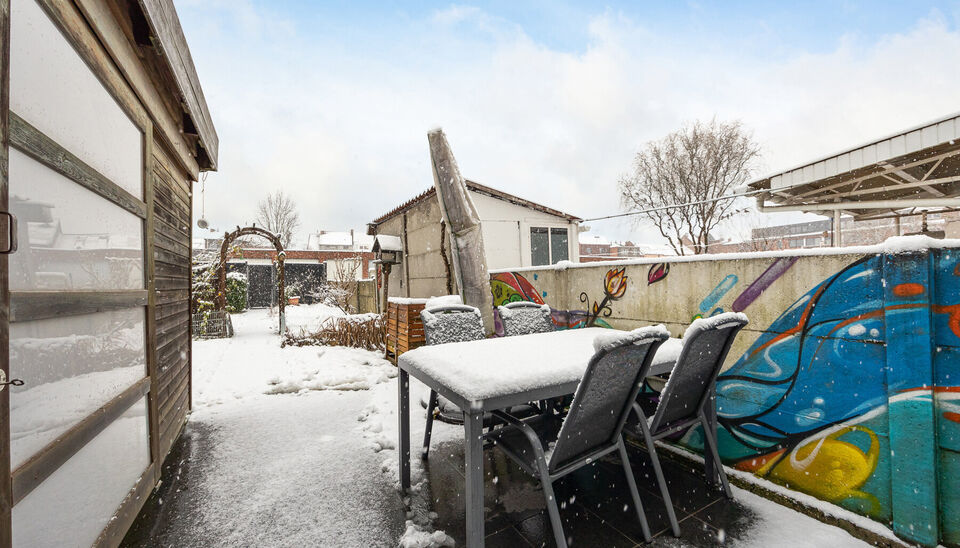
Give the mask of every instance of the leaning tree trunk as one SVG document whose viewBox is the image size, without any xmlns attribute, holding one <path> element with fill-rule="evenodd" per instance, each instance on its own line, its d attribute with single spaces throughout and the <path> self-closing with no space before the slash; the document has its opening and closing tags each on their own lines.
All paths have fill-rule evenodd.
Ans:
<svg viewBox="0 0 960 548">
<path fill-rule="evenodd" d="M 494 332 L 492 300 L 479 215 L 472 201 L 444 133 L 440 128 L 428 132 L 428 137 L 435 185 L 442 215 L 452 235 L 451 242 L 456 275 L 461 297 L 465 304 L 477 307 L 481 311 L 484 327 L 488 335 Z"/>
</svg>

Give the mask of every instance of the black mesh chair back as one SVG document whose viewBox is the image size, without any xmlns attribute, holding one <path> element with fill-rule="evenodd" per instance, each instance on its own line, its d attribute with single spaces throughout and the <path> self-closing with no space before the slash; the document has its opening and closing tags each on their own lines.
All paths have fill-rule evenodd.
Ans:
<svg viewBox="0 0 960 548">
<path fill-rule="evenodd" d="M 498 311 L 503 325 L 505 336 L 514 336 L 555 331 L 555 327 L 551 317 L 551 311 L 549 305 L 539 305 L 535 303 L 524 301 L 517 301 L 498 307 Z"/>
<path fill-rule="evenodd" d="M 710 389 L 724 362 L 734 339 L 738 333 L 748 322 L 746 316 L 736 313 L 724 313 L 710 318 L 694 320 L 684 334 L 682 349 L 668 381 L 661 393 L 660 400 L 650 425 L 651 432 L 656 433 L 662 428 L 698 419 L 702 408 L 710 394 Z"/>
<path fill-rule="evenodd" d="M 553 452 L 549 459 L 549 468 L 552 472 L 601 448 L 616 443 L 657 348 L 670 337 L 664 326 L 655 326 L 607 337 L 602 334 L 594 343 L 596 350 L 576 391 L 569 412 L 561 426 Z"/>
<path fill-rule="evenodd" d="M 424 327 L 425 340 L 427 345 L 432 345 L 471 341 L 484 339 L 485 335 L 480 311 L 474 307 L 463 305 L 448 305 L 426 309 L 421 312 L 421 317 Z"/>
</svg>

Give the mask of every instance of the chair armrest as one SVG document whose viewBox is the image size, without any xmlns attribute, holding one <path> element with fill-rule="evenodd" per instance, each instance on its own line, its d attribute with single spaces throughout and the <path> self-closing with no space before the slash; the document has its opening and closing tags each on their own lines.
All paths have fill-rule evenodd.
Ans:
<svg viewBox="0 0 960 548">
<path fill-rule="evenodd" d="M 501 410 L 495 410 L 490 413 L 496 417 L 519 429 L 523 433 L 530 443 L 538 459 L 545 459 L 545 455 L 542 441 L 536 431 L 522 420 L 512 415 Z"/>
</svg>

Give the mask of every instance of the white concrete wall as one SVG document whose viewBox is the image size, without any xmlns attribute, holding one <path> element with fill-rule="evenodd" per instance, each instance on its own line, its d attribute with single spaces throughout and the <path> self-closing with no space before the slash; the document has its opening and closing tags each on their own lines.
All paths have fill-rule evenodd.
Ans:
<svg viewBox="0 0 960 548">
<path fill-rule="evenodd" d="M 480 215 L 488 270 L 532 266 L 530 244 L 530 227 L 566 228 L 568 232 L 568 249 L 569 261 L 579 262 L 578 225 L 565 219 L 471 191 L 470 195 Z"/>
</svg>

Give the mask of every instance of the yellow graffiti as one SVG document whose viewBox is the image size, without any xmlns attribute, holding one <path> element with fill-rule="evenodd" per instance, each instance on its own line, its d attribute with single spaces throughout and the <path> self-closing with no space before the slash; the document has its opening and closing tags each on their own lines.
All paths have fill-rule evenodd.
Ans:
<svg viewBox="0 0 960 548">
<path fill-rule="evenodd" d="M 523 295 L 521 294 L 509 285 L 501 281 L 495 280 L 491 280 L 491 289 L 493 296 L 493 306 L 501 306 L 510 302 L 524 300 Z"/>
<path fill-rule="evenodd" d="M 872 507 L 869 511 L 879 509 L 879 503 L 873 495 L 858 491 L 876 470 L 879 454 L 879 441 L 874 431 L 861 426 L 855 425 L 843 428 L 825 437 L 811 441 L 791 451 L 787 457 L 769 462 L 757 469 L 757 474 L 828 501 L 837 502 L 852 497 L 863 499 Z M 836 439 L 853 431 L 865 432 L 870 438 L 870 447 L 865 454 L 857 445 Z"/>
</svg>

